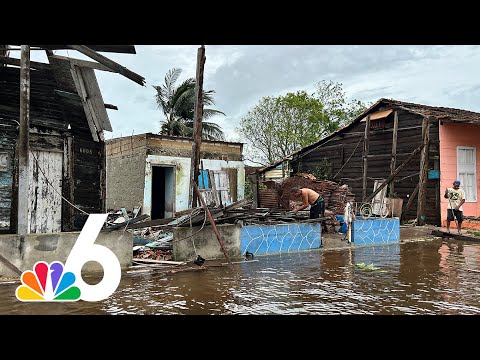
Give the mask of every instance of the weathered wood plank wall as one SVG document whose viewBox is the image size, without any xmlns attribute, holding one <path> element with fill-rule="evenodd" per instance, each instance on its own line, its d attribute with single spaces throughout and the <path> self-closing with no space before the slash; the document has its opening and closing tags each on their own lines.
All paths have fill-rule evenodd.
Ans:
<svg viewBox="0 0 480 360">
<path fill-rule="evenodd" d="M 32 134 L 30 141 L 32 149 L 47 151 L 61 151 L 62 176 L 61 193 L 69 201 L 89 213 L 104 211 L 105 192 L 104 173 L 105 169 L 104 144 L 93 141 L 83 107 L 79 99 L 60 96 L 53 90 L 60 90 L 72 93 L 76 92 L 69 68 L 56 65 L 55 70 L 31 70 L 31 104 L 30 115 L 31 131 L 35 133 L 42 132 L 38 135 Z M 10 222 L 10 218 L 16 214 L 15 206 L 11 201 L 15 196 L 12 178 L 14 167 L 15 144 L 18 130 L 16 122 L 19 118 L 19 69 L 12 67 L 0 67 L 0 155 L 5 154 L 9 163 L 6 171 L 0 170 L 0 224 Z M 88 217 L 63 201 L 61 203 L 62 231 L 80 230 Z M 16 231 L 13 227 L 9 231 Z"/>
<path fill-rule="evenodd" d="M 311 151 L 307 150 L 292 161 L 293 172 L 306 171 L 315 171 L 322 164 L 322 160 L 327 159 L 330 165 L 330 178 L 335 176 L 334 180 L 348 184 L 355 196 L 356 201 L 360 202 L 362 198 L 362 177 L 363 173 L 362 160 L 363 147 L 361 141 L 364 136 L 365 122 L 359 122 L 316 149 Z M 367 182 L 367 196 L 372 193 L 375 179 L 388 178 L 390 171 L 394 121 L 394 111 L 385 120 L 385 128 L 374 129 L 370 131 Z M 396 167 L 402 164 L 405 159 L 422 143 L 422 117 L 402 110 L 398 110 L 399 121 L 396 154 Z M 399 173 L 395 180 L 395 193 L 404 200 L 404 206 L 407 201 L 407 195 L 411 195 L 419 181 L 420 161 L 420 153 Z M 438 188 L 437 180 L 427 180 L 426 213 L 428 224 L 440 224 L 440 206 L 437 194 Z M 438 122 L 434 121 L 430 124 L 429 169 L 438 169 L 439 159 L 439 139 Z M 416 218 L 417 206 L 415 201 L 405 216 L 406 220 Z M 356 150 L 346 166 L 345 163 L 356 147 Z"/>
<path fill-rule="evenodd" d="M 31 233 L 61 232 L 61 206 L 62 201 L 61 197 L 62 167 L 63 153 L 57 152 L 33 150 L 34 156 L 30 155 L 29 160 L 29 169 L 30 173 L 28 201 L 29 201 L 28 216 L 28 222 Z"/>
</svg>

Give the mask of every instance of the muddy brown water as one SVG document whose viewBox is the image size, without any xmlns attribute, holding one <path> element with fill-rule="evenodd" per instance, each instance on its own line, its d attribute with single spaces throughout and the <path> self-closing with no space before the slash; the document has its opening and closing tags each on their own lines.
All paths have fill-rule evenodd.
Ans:
<svg viewBox="0 0 480 360">
<path fill-rule="evenodd" d="M 123 273 L 119 288 L 112 296 L 102 302 L 44 303 L 22 303 L 15 298 L 15 290 L 18 284 L 0 284 L 0 314 L 236 314 L 480 314 L 480 244 L 457 241 L 432 240 L 428 241 L 340 250 L 314 251 L 257 257 L 252 261 L 231 266 L 210 267 L 204 271 L 169 274 L 161 270 L 147 272 Z M 368 270 L 356 264 L 373 264 L 378 270 Z"/>
</svg>

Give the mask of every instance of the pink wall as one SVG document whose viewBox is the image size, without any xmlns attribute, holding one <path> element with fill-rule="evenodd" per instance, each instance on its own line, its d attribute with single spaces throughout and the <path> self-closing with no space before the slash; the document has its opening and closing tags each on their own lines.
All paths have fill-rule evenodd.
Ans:
<svg viewBox="0 0 480 360">
<path fill-rule="evenodd" d="M 457 159 L 456 150 L 457 146 L 461 146 L 476 147 L 476 159 L 477 191 L 477 201 L 480 194 L 480 125 L 468 124 L 459 124 L 445 123 L 439 126 L 440 150 L 440 168 L 441 176 L 440 183 L 441 213 L 442 225 L 445 225 L 448 200 L 443 197 L 444 193 L 446 187 L 451 187 L 453 182 L 457 176 Z M 464 203 L 463 208 L 464 216 L 475 216 L 480 217 L 480 201 L 475 203 Z"/>
</svg>

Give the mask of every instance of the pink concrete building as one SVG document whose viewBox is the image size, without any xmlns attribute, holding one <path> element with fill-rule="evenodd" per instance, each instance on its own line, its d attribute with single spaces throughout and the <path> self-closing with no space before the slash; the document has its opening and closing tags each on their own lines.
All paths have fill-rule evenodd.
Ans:
<svg viewBox="0 0 480 360">
<path fill-rule="evenodd" d="M 469 221 L 470 217 L 480 218 L 480 203 L 477 198 L 480 192 L 480 120 L 476 123 L 458 123 L 441 121 L 439 127 L 440 149 L 440 185 L 441 193 L 447 187 L 451 187 L 454 180 L 458 178 L 461 182 L 461 188 L 466 192 L 466 200 L 463 206 L 464 216 L 469 217 L 465 220 L 464 227 L 476 228 L 480 228 L 480 223 L 473 221 Z M 448 200 L 441 196 L 441 217 L 442 225 L 445 225 Z"/>
</svg>

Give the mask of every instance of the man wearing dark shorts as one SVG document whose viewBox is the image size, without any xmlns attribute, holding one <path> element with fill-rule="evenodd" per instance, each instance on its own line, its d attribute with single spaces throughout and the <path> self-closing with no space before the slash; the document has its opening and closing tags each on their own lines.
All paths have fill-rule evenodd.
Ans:
<svg viewBox="0 0 480 360">
<path fill-rule="evenodd" d="M 450 221 L 456 221 L 458 234 L 461 234 L 461 225 L 463 221 L 463 208 L 462 206 L 465 201 L 465 194 L 464 190 L 459 188 L 460 184 L 460 180 L 455 180 L 453 183 L 453 188 L 447 188 L 445 191 L 444 197 L 448 199 L 447 216 L 447 230 L 450 234 Z"/>
<path fill-rule="evenodd" d="M 292 196 L 299 197 L 301 196 L 303 204 L 299 207 L 294 209 L 293 212 L 296 212 L 304 209 L 310 206 L 310 219 L 318 218 L 320 217 L 324 217 L 325 207 L 325 203 L 323 198 L 316 192 L 310 189 L 306 188 L 301 188 L 295 187 L 291 189 Z"/>
</svg>

